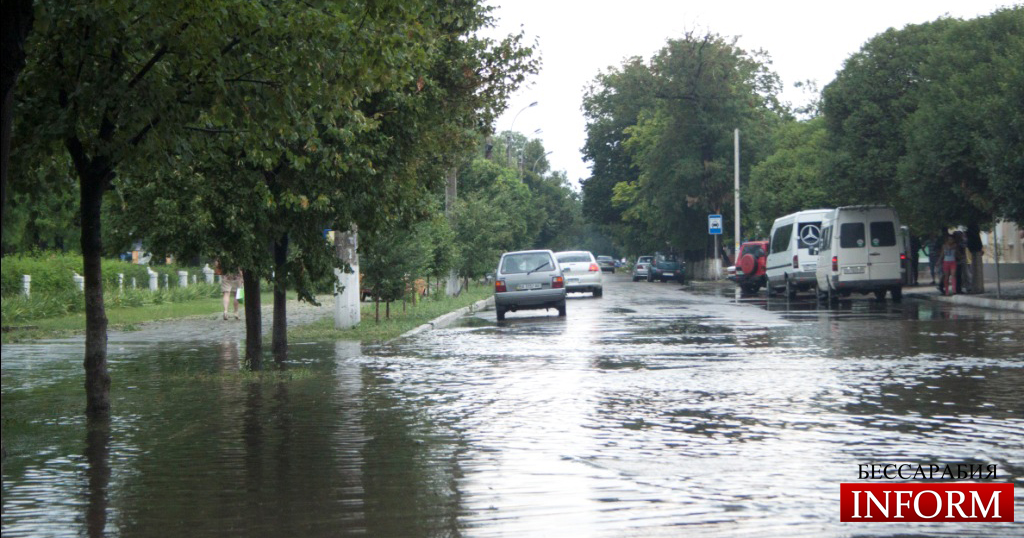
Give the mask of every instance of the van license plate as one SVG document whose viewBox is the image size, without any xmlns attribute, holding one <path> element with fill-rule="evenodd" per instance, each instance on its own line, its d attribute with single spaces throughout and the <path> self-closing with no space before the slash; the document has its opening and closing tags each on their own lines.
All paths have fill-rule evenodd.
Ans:
<svg viewBox="0 0 1024 538">
<path fill-rule="evenodd" d="M 532 284 L 521 284 L 517 286 L 517 290 L 527 290 L 540 289 L 543 285 L 539 283 L 534 283 Z"/>
<path fill-rule="evenodd" d="M 568 281 L 568 283 L 573 284 L 577 284 L 581 281 L 580 280 L 579 278 L 569 278 Z"/>
<path fill-rule="evenodd" d="M 866 271 L 864 266 L 849 266 L 843 268 L 843 274 L 862 274 Z"/>
</svg>

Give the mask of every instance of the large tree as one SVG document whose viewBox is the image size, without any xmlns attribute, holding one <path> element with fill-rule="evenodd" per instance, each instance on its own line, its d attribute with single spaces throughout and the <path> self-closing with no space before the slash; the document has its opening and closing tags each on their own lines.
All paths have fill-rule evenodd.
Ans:
<svg viewBox="0 0 1024 538">
<path fill-rule="evenodd" d="M 733 130 L 739 128 L 744 134 L 744 171 L 766 150 L 774 126 L 788 113 L 778 100 L 779 80 L 769 69 L 770 62 L 765 52 L 747 52 L 719 35 L 686 33 L 682 38 L 671 40 L 646 64 L 635 58 L 627 62 L 621 71 L 600 76 L 584 102 L 589 117 L 587 154 L 594 160 L 594 175 L 584 184 L 584 214 L 594 222 L 609 222 L 617 218 L 626 221 L 633 246 L 667 246 L 680 250 L 706 249 L 705 214 L 725 212 L 732 204 L 733 166 Z"/>
</svg>

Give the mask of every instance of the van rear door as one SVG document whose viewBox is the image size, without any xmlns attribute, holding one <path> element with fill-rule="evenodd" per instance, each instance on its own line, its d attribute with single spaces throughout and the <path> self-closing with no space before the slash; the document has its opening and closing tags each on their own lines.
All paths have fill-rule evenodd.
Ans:
<svg viewBox="0 0 1024 538">
<path fill-rule="evenodd" d="M 833 245 L 833 251 L 837 257 L 840 279 L 847 282 L 867 280 L 869 278 L 868 267 L 869 259 L 867 247 L 867 230 L 864 222 L 860 220 L 844 221 L 845 219 L 839 218 L 836 223 L 838 227 L 838 245 Z"/>
<path fill-rule="evenodd" d="M 900 254 L 901 249 L 897 239 L 896 223 L 890 218 L 873 216 L 869 219 L 868 232 L 870 241 L 868 249 L 869 263 L 868 268 L 870 280 L 901 280 Z"/>
</svg>

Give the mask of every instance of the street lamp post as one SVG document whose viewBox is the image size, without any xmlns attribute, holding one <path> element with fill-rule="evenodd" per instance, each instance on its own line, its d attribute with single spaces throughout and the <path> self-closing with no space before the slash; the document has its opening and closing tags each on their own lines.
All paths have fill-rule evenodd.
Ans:
<svg viewBox="0 0 1024 538">
<path fill-rule="evenodd" d="M 541 159 L 553 153 L 553 151 L 549 151 L 544 154 L 538 157 L 533 164 L 531 168 L 531 171 L 535 172 L 536 165 L 538 164 Z"/>
<path fill-rule="evenodd" d="M 508 131 L 506 139 L 506 166 L 508 166 L 511 159 L 510 154 L 512 135 L 514 124 L 516 120 L 521 113 L 527 109 L 538 105 L 538 101 L 534 101 L 522 109 L 515 115 L 511 124 Z"/>
</svg>

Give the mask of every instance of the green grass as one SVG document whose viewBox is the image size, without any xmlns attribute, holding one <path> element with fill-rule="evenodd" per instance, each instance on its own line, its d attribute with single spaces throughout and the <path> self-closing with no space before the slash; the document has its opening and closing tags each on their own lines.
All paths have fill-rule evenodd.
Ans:
<svg viewBox="0 0 1024 538">
<path fill-rule="evenodd" d="M 139 325 L 154 321 L 213 315 L 222 312 L 222 298 L 200 297 L 195 299 L 179 302 L 163 302 L 143 304 L 138 306 L 111 306 L 108 302 L 106 310 L 109 330 L 137 330 Z M 19 327 L 28 327 L 2 333 L 2 342 L 6 343 L 45 338 L 57 338 L 85 334 L 85 314 L 80 312 L 60 316 L 37 319 L 28 319 L 18 322 Z M 266 305 L 272 298 L 272 294 L 268 292 L 261 294 L 262 304 Z"/>
<path fill-rule="evenodd" d="M 358 326 L 350 329 L 335 329 L 333 317 L 325 318 L 309 324 L 291 328 L 288 335 L 289 341 L 322 341 L 357 340 L 366 343 L 384 342 L 392 339 L 414 328 L 442 315 L 472 304 L 493 294 L 493 286 L 471 283 L 469 288 L 457 297 L 452 298 L 444 296 L 427 298 L 421 301 L 415 306 L 408 302 L 404 313 L 401 302 L 391 304 L 391 319 L 385 319 L 385 306 L 380 304 L 380 321 L 376 323 L 374 317 L 375 307 L 373 303 L 363 303 L 361 311 L 361 321 Z"/>
</svg>

